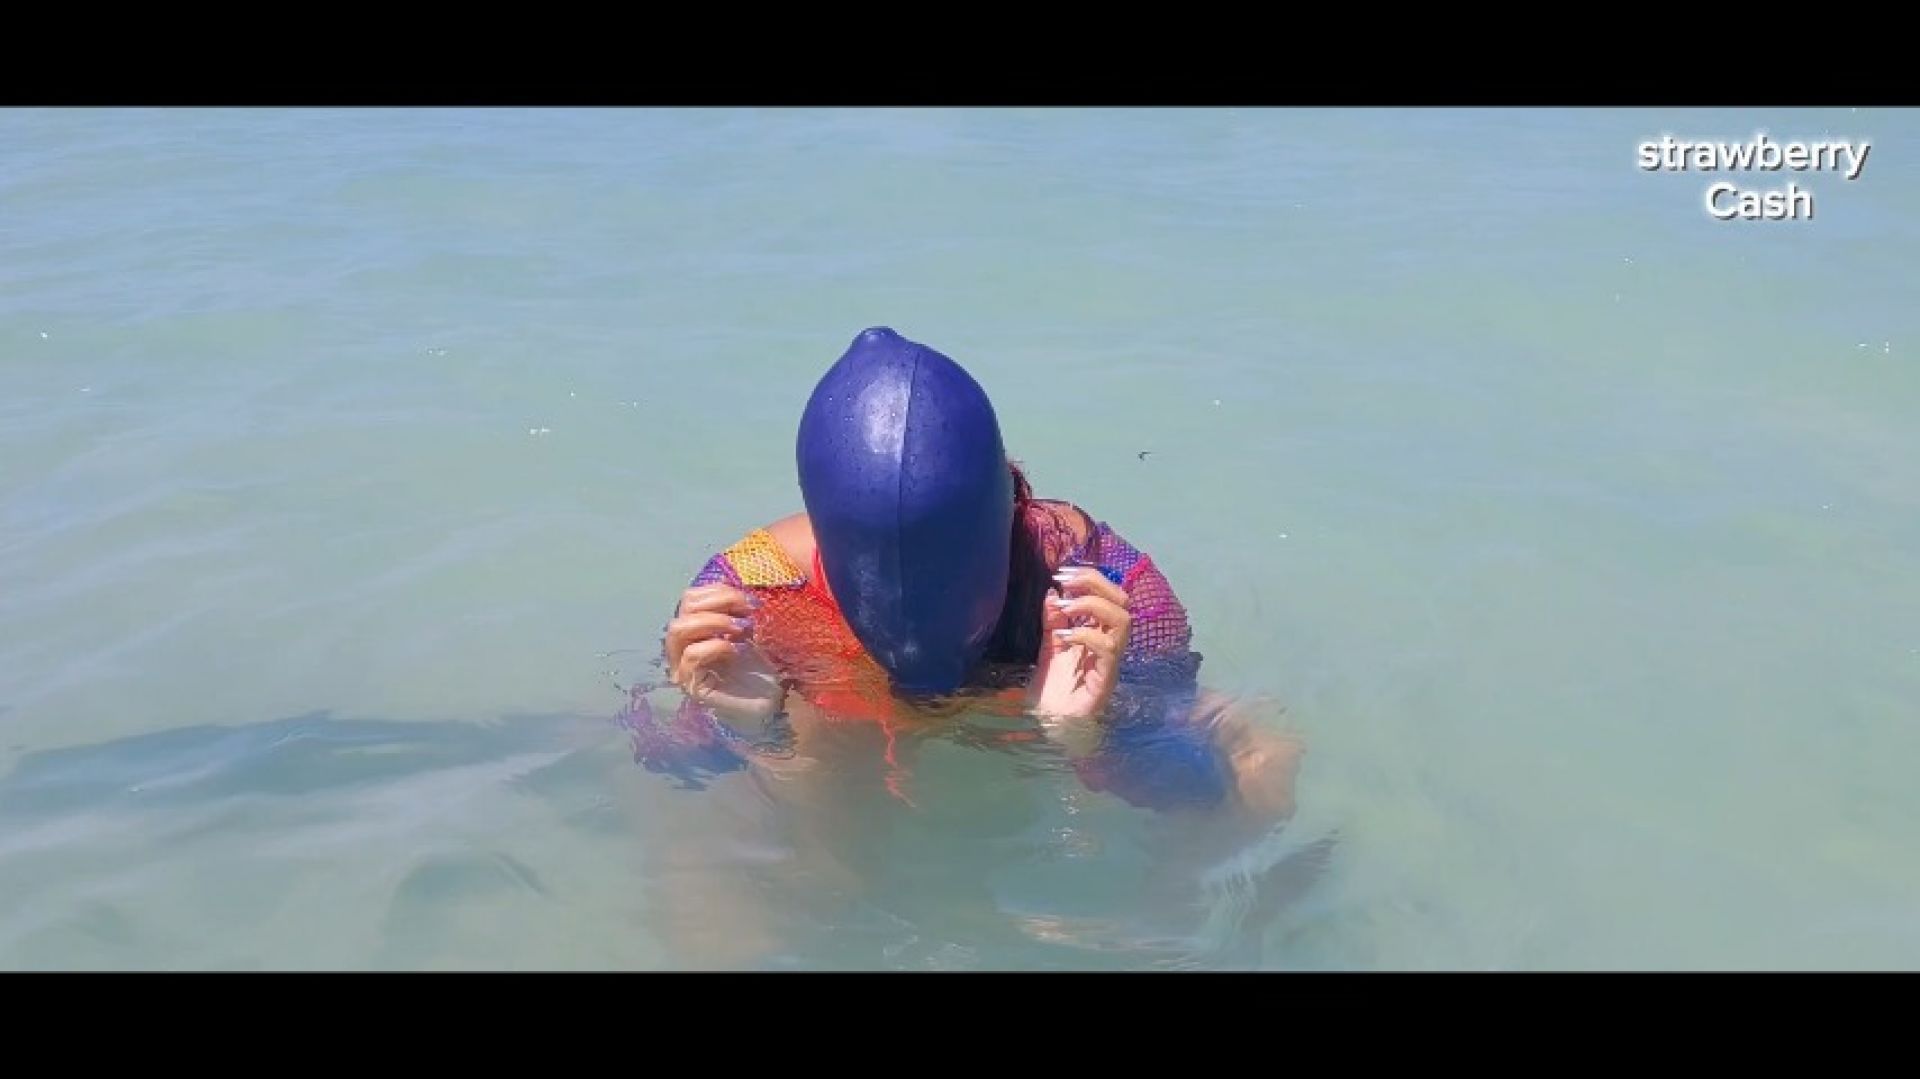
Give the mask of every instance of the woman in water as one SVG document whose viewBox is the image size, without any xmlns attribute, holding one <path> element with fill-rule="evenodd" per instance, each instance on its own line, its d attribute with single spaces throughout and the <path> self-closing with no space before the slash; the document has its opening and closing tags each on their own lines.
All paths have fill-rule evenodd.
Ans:
<svg viewBox="0 0 1920 1079">
<path fill-rule="evenodd" d="M 639 762 L 717 795 L 690 812 L 663 787 L 623 786 L 649 836 L 642 861 L 648 916 L 682 965 L 736 967 L 764 962 L 875 909 L 897 919 L 924 900 L 943 904 L 924 932 L 946 933 L 958 909 L 992 911 L 983 921 L 962 918 L 975 942 L 1006 932 L 1073 937 L 1057 918 L 1007 916 L 994 894 L 993 839 L 1037 824 L 1042 785 L 1004 785 L 976 756 L 921 770 L 921 751 L 942 740 L 1065 762 L 1081 787 L 1151 811 L 1150 871 L 1122 901 L 1186 917 L 1208 902 L 1195 891 L 1206 874 L 1291 815 L 1300 744 L 1252 717 L 1245 703 L 1201 692 L 1186 611 L 1154 561 L 1073 503 L 1038 499 L 1006 453 L 993 407 L 977 382 L 950 358 L 881 327 L 862 332 L 814 388 L 798 428 L 797 466 L 804 511 L 755 530 L 711 557 L 683 594 L 665 632 L 663 665 L 682 697 L 674 711 L 656 716 L 640 687 L 626 716 Z M 1296 887 L 1281 863 L 1256 882 L 1255 918 Z M 934 854 L 923 843 L 936 835 L 953 846 Z M 1083 795 L 1061 787 L 1070 815 Z M 978 790 L 954 774 L 980 777 Z"/>
<path fill-rule="evenodd" d="M 863 331 L 814 389 L 799 426 L 797 461 L 805 510 L 756 530 L 710 560 L 683 594 L 665 633 L 664 664 L 685 697 L 671 723 L 657 724 L 637 697 L 636 756 L 658 771 L 731 771 L 840 757 L 853 745 L 876 749 L 892 769 L 888 786 L 899 797 L 902 756 L 918 735 L 940 733 L 951 713 L 965 707 L 1033 716 L 1039 730 L 1004 734 L 1045 738 L 1064 750 L 1084 784 L 1156 810 L 1231 810 L 1267 823 L 1290 815 L 1299 744 L 1245 720 L 1227 700 L 1200 692 L 1186 611 L 1153 560 L 1072 503 L 1038 499 L 1004 450 L 995 412 L 980 385 L 952 359 L 882 327 Z"/>
</svg>

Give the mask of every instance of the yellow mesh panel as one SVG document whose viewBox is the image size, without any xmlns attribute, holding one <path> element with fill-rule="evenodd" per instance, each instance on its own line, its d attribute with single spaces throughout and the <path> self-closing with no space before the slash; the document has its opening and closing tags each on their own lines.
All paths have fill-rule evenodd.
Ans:
<svg viewBox="0 0 1920 1079">
<path fill-rule="evenodd" d="M 762 528 L 750 533 L 723 553 L 744 585 L 751 587 L 782 587 L 799 583 L 803 577 L 802 571 L 795 567 L 770 532 Z"/>
<path fill-rule="evenodd" d="M 810 574 L 797 566 L 766 529 L 755 530 L 721 553 L 726 565 L 759 604 L 753 615 L 753 640 L 794 689 L 829 714 L 871 711 L 890 699 L 886 674 L 867 653 L 838 611 L 809 581 Z"/>
</svg>

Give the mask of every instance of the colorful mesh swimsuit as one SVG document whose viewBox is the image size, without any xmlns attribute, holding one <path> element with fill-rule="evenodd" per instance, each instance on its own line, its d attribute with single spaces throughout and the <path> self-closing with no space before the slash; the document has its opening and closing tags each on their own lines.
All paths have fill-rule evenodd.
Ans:
<svg viewBox="0 0 1920 1079">
<path fill-rule="evenodd" d="M 1083 782 L 1093 789 L 1108 790 L 1135 803 L 1159 807 L 1217 801 L 1225 787 L 1224 769 L 1205 732 L 1183 723 L 1196 690 L 1201 656 L 1191 649 L 1191 629 L 1185 609 L 1152 559 L 1100 522 L 1081 544 L 1053 511 L 1030 503 L 1025 519 L 1045 554 L 1049 573 L 1066 564 L 1092 565 L 1126 591 L 1132 623 L 1102 751 L 1076 763 Z M 888 723 L 897 710 L 884 671 L 861 646 L 828 591 L 817 552 L 810 572 L 803 572 L 763 528 L 711 557 L 688 587 L 722 582 L 752 594 L 760 605 L 754 616 L 754 640 L 796 693 L 830 719 Z M 753 748 L 706 709 L 685 696 L 669 719 L 656 716 L 638 687 L 622 720 L 634 736 L 636 760 L 653 771 L 668 772 L 697 787 L 700 774 L 742 769 Z"/>
</svg>

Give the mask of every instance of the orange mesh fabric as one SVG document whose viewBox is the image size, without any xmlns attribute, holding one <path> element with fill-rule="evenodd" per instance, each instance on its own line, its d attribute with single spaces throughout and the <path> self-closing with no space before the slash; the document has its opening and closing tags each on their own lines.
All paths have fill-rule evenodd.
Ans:
<svg viewBox="0 0 1920 1079">
<path fill-rule="evenodd" d="M 810 575 L 796 588 L 756 593 L 762 605 L 755 614 L 754 641 L 790 682 L 792 688 L 828 716 L 836 718 L 882 718 L 893 710 L 886 673 L 864 648 L 841 613 L 826 586 L 817 552 Z"/>
<path fill-rule="evenodd" d="M 818 556 L 807 573 L 797 567 L 770 533 L 761 528 L 711 558 L 691 582 L 693 586 L 723 582 L 751 593 L 760 604 L 753 617 L 753 640 L 787 680 L 790 688 L 830 717 L 888 722 L 894 708 L 884 670 L 868 655 L 840 613 L 819 570 Z M 1039 539 L 1050 571 L 1067 564 L 1093 565 L 1127 591 L 1133 631 L 1119 673 L 1123 683 L 1171 688 L 1192 687 L 1201 657 L 1191 650 L 1191 630 L 1184 607 L 1155 563 L 1102 522 L 1081 542 L 1058 510 L 1034 503 L 1023 518 Z M 699 761 L 698 769 L 729 771 L 740 739 L 704 709 L 685 698 L 669 723 L 657 721 L 644 701 L 644 687 L 635 689 L 627 719 L 636 736 L 636 757 L 656 770 L 675 770 L 660 763 L 670 758 Z"/>
<path fill-rule="evenodd" d="M 790 691 L 797 692 L 827 714 L 841 719 L 872 715 L 879 707 L 891 708 L 885 671 L 867 654 L 827 591 L 817 555 L 811 573 L 803 573 L 769 532 L 760 528 L 711 558 L 691 586 L 722 582 L 747 592 L 760 604 L 753 615 L 752 640 L 789 682 Z"/>
</svg>

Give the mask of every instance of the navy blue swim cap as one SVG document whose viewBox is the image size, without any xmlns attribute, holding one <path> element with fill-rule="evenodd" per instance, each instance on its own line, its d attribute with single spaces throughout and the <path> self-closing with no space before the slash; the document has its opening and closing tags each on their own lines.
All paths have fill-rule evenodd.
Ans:
<svg viewBox="0 0 1920 1079">
<path fill-rule="evenodd" d="M 900 690 L 941 694 L 960 688 L 982 655 L 1002 612 L 1008 580 L 1015 491 L 995 412 L 982 387 L 952 359 L 883 327 L 864 330 L 817 384 L 800 422 L 797 443 L 799 482 L 831 592 L 854 633 Z"/>
</svg>

